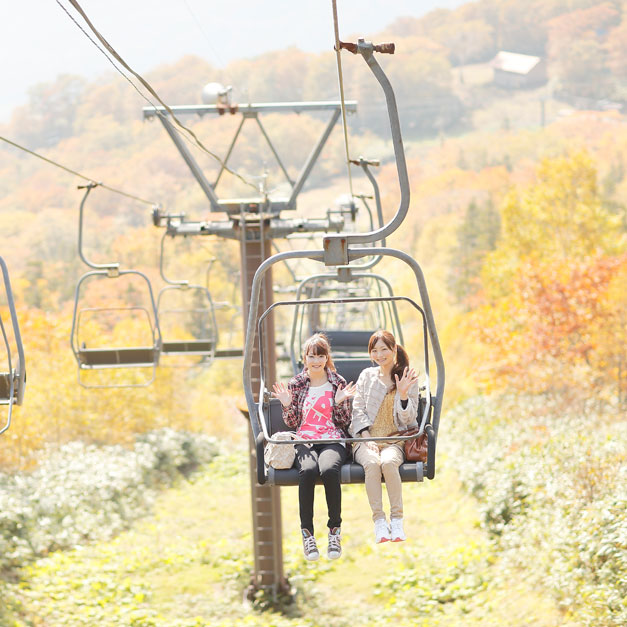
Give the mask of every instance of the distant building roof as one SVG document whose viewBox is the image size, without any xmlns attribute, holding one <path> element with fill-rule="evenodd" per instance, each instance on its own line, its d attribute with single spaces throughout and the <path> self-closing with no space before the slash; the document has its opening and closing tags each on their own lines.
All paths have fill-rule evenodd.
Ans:
<svg viewBox="0 0 627 627">
<path fill-rule="evenodd" d="M 492 68 L 517 74 L 526 75 L 542 60 L 539 57 L 522 54 L 503 51 L 499 51 L 490 64 Z"/>
</svg>

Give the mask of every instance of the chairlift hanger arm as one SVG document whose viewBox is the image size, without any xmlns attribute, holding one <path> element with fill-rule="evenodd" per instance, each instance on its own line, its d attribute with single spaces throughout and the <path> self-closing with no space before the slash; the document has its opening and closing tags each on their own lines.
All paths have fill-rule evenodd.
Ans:
<svg viewBox="0 0 627 627">
<path fill-rule="evenodd" d="M 78 186 L 77 188 L 86 190 L 80 204 L 79 213 L 78 246 L 78 252 L 81 259 L 88 266 L 95 270 L 105 270 L 114 276 L 119 270 L 119 263 L 115 262 L 106 264 L 99 264 L 89 261 L 85 256 L 82 249 L 83 243 L 84 206 L 89 195 L 92 189 L 100 185 L 99 183 L 89 182 L 88 184 Z"/>
<path fill-rule="evenodd" d="M 165 276 L 164 271 L 164 246 L 165 240 L 169 233 L 166 231 L 163 235 L 161 240 L 160 253 L 160 265 L 159 263 L 160 274 L 164 282 L 170 285 L 175 286 L 187 286 L 190 282 L 186 280 L 172 280 Z"/>
<path fill-rule="evenodd" d="M 410 200 L 410 191 L 409 182 L 396 100 L 392 86 L 383 70 L 373 55 L 374 51 L 385 52 L 392 52 L 391 44 L 385 44 L 377 46 L 360 38 L 357 44 L 351 44 L 367 63 L 384 92 L 388 112 L 401 195 L 400 203 L 396 213 L 390 222 L 377 230 L 368 233 L 358 234 L 345 234 L 325 238 L 324 244 L 329 260 L 328 265 L 339 265 L 347 263 L 346 255 L 349 244 L 377 242 L 394 232 L 403 221 L 407 213 Z M 346 43 L 342 47 L 349 48 Z"/>
</svg>

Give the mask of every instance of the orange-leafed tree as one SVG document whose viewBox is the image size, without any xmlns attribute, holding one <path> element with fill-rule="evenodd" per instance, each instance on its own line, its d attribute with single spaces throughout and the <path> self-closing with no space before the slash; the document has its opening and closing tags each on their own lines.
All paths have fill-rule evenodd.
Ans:
<svg viewBox="0 0 627 627">
<path fill-rule="evenodd" d="M 486 384 L 493 387 L 510 386 L 526 390 L 543 391 L 584 390 L 593 386 L 596 394 L 611 387 L 622 397 L 625 355 L 618 336 L 622 333 L 620 325 L 627 303 L 627 294 L 618 287 L 627 263 L 625 234 L 617 217 L 604 208 L 596 183 L 596 171 L 590 157 L 582 153 L 545 161 L 538 167 L 536 182 L 525 188 L 512 190 L 502 206 L 502 232 L 496 249 L 486 257 L 481 274 L 483 304 L 468 315 L 467 324 L 483 346 L 476 372 Z"/>
</svg>

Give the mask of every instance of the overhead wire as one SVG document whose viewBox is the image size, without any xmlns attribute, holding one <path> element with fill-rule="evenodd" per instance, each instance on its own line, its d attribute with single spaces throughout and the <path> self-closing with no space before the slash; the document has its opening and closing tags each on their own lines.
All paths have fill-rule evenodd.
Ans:
<svg viewBox="0 0 627 627">
<path fill-rule="evenodd" d="M 216 58 L 220 65 L 224 65 L 224 64 L 217 51 L 213 46 L 209 37 L 202 24 L 193 10 L 188 0 L 183 0 L 184 4 L 185 4 L 188 11 L 196 23 L 199 29 L 206 40 L 209 47 L 212 53 Z"/>
<path fill-rule="evenodd" d="M 0 140 L 1 140 L 23 151 L 65 171 L 89 182 L 95 182 L 94 178 L 88 177 L 72 169 L 27 148 L 7 138 L 0 136 Z M 126 197 L 148 205 L 155 206 L 160 204 L 123 191 L 99 182 L 98 185 L 103 188 Z"/>
<path fill-rule="evenodd" d="M 221 158 L 205 146 L 193 131 L 184 125 L 176 116 L 170 107 L 165 103 L 154 89 L 141 75 L 131 68 L 95 27 L 80 5 L 76 0 L 68 0 L 73 7 L 78 12 L 94 34 L 110 54 L 128 71 L 138 80 L 141 84 L 164 108 L 178 127 L 190 135 L 194 144 L 207 154 L 218 162 L 225 170 L 245 184 L 257 190 L 257 186 L 238 173 L 227 167 Z M 151 101 L 142 93 L 142 97 L 150 103 L 155 109 L 158 115 L 163 115 Z M 61 0 L 56 0 L 59 5 Z M 181 133 L 182 137 L 188 138 Z M 92 39 L 88 38 L 94 43 Z"/>
<path fill-rule="evenodd" d="M 135 83 L 117 66 L 109 56 L 80 24 L 59 0 L 55 0 L 61 8 L 74 23 L 92 43 L 102 54 L 114 68 L 134 89 L 143 99 L 153 106 L 155 106 L 139 89 Z"/>
<path fill-rule="evenodd" d="M 336 0 L 332 0 L 333 20 L 334 24 L 335 46 L 340 96 L 342 120 L 346 158 L 348 176 L 351 198 L 354 196 L 353 189 L 350 159 L 349 153 L 347 124 L 344 91 L 343 76 L 341 60 L 341 50 L 339 34 L 339 29 L 337 9 L 337 4 Z"/>
</svg>

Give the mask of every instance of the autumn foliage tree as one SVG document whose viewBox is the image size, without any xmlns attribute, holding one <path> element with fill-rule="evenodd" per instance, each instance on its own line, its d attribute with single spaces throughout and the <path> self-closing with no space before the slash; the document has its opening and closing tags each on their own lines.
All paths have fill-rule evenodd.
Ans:
<svg viewBox="0 0 627 627">
<path fill-rule="evenodd" d="M 467 322 L 483 347 L 477 371 L 486 385 L 493 387 L 509 386 L 524 390 L 543 391 L 574 390 L 593 387 L 597 395 L 611 389 L 612 396 L 624 403 L 626 347 L 624 325 L 627 295 L 617 287 L 627 268 L 626 239 L 618 218 L 604 208 L 596 183 L 596 170 L 589 156 L 583 152 L 545 161 L 538 168 L 536 182 L 525 188 L 512 190 L 502 207 L 502 234 L 496 249 L 486 257 L 481 275 L 484 303 L 469 315 Z"/>
</svg>

